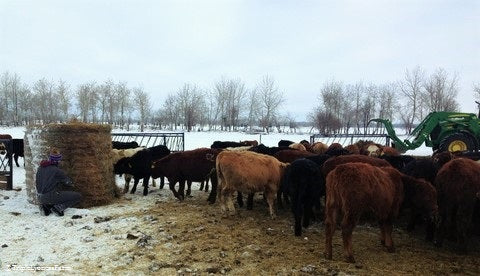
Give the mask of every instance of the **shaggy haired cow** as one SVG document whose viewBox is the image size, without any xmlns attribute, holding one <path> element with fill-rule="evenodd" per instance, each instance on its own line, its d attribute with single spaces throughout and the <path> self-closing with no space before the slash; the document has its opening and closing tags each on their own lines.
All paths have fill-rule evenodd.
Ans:
<svg viewBox="0 0 480 276">
<path fill-rule="evenodd" d="M 315 142 L 311 147 L 313 152 L 317 154 L 323 154 L 327 151 L 328 147 L 329 146 L 321 142 Z"/>
<path fill-rule="evenodd" d="M 392 238 L 393 220 L 397 217 L 404 195 L 404 186 L 418 186 L 418 194 L 423 200 L 419 202 L 420 206 L 428 211 L 430 215 L 437 215 L 436 194 L 432 186 L 425 185 L 426 182 L 419 182 L 414 178 L 403 175 L 392 167 L 377 167 L 364 163 L 347 163 L 339 165 L 328 174 L 326 182 L 325 231 L 325 255 L 326 259 L 332 259 L 332 238 L 335 231 L 337 216 L 342 215 L 341 226 L 346 262 L 355 262 L 352 250 L 352 232 L 362 213 L 369 210 L 374 212 L 379 221 L 379 225 L 381 232 L 381 243 L 386 247 L 388 252 L 394 252 L 394 246 Z"/>
<path fill-rule="evenodd" d="M 227 210 L 231 214 L 235 214 L 235 208 L 232 200 L 232 196 L 235 191 L 251 194 L 257 192 L 263 192 L 269 206 L 270 214 L 273 218 L 275 217 L 274 204 L 280 185 L 287 164 L 280 162 L 274 157 L 247 151 L 241 152 L 223 151 L 218 154 L 216 161 L 216 169 L 218 180 L 218 197 L 223 215 L 227 216 Z"/>
<path fill-rule="evenodd" d="M 455 158 L 442 166 L 437 175 L 435 183 L 438 193 L 438 200 L 442 221 L 438 229 L 438 235 L 436 241 L 436 246 L 441 246 L 446 233 L 452 234 L 456 234 L 457 245 L 459 251 L 463 252 L 467 251 L 468 239 L 469 232 L 472 225 L 472 221 L 478 194 L 480 190 L 480 164 L 472 160 L 465 158 Z"/>
<path fill-rule="evenodd" d="M 293 143 L 288 146 L 289 148 L 298 150 L 303 151 L 307 151 L 306 147 L 303 144 L 299 143 Z"/>
</svg>

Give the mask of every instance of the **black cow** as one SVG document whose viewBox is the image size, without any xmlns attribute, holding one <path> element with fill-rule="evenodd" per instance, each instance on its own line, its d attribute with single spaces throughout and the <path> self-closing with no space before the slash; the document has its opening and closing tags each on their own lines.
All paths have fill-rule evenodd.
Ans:
<svg viewBox="0 0 480 276">
<path fill-rule="evenodd" d="M 310 223 L 310 220 L 313 215 L 313 207 L 315 206 L 317 210 L 320 206 L 320 199 L 323 194 L 325 194 L 325 184 L 322 180 L 321 173 L 319 166 L 314 162 L 304 158 L 302 158 L 294 161 L 287 167 L 282 185 L 283 190 L 289 194 L 292 201 L 292 209 L 295 219 L 295 235 L 300 237 L 302 230 L 302 217 L 303 219 L 303 227 L 308 227 Z"/>
<path fill-rule="evenodd" d="M 128 174 L 133 176 L 134 180 L 134 186 L 132 187 L 131 194 L 135 193 L 137 185 L 140 179 L 143 179 L 143 188 L 144 186 L 143 194 L 145 197 L 148 193 L 148 185 L 149 179 L 151 175 L 151 170 L 152 160 L 151 153 L 146 149 L 139 151 L 132 156 L 120 159 L 114 166 L 114 172 L 117 174 Z M 129 188 L 129 181 L 126 181 L 124 189 L 124 193 L 128 192 Z"/>
<path fill-rule="evenodd" d="M 20 167 L 18 161 L 18 157 L 20 157 L 24 158 L 24 140 L 22 139 L 13 139 L 13 151 L 12 155 L 14 160 L 17 167 Z M 25 161 L 24 164 L 25 166 Z"/>
<path fill-rule="evenodd" d="M 278 143 L 278 147 L 287 147 L 295 142 L 288 140 L 280 140 Z"/>
<path fill-rule="evenodd" d="M 224 141 L 214 141 L 210 148 L 213 149 L 223 149 L 231 147 L 239 147 L 248 146 L 250 145 L 244 142 L 240 142 Z"/>
<path fill-rule="evenodd" d="M 126 149 L 135 148 L 139 147 L 139 145 L 136 141 L 126 142 L 112 141 L 112 148 L 115 149 Z"/>
</svg>

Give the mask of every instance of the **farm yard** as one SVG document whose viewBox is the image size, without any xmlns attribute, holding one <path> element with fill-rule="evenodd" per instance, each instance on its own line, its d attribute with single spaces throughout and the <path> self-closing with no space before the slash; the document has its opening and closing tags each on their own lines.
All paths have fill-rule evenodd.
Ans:
<svg viewBox="0 0 480 276">
<path fill-rule="evenodd" d="M 344 262 L 341 229 L 335 232 L 333 242 L 333 260 L 326 260 L 323 255 L 325 247 L 324 224 L 316 221 L 298 237 L 294 236 L 293 217 L 289 209 L 278 209 L 277 219 L 271 219 L 266 204 L 260 195 L 255 197 L 253 209 L 237 208 L 238 213 L 234 217 L 222 218 L 218 202 L 211 205 L 207 202 L 208 193 L 198 190 L 200 183 L 194 183 L 191 196 L 180 203 L 167 188 L 160 190 L 158 186 L 151 187 L 148 195 L 144 197 L 139 189 L 135 194 L 128 194 L 106 206 L 83 209 L 67 209 L 64 217 L 41 217 L 36 206 L 28 203 L 25 191 L 25 171 L 23 167 L 14 167 L 14 191 L 0 190 L 0 272 L 15 274 L 15 269 L 29 269 L 33 267 L 66 269 L 75 274 L 95 273 L 124 274 L 194 275 L 216 274 L 239 275 L 330 275 L 343 274 L 366 275 L 405 274 L 449 274 L 476 275 L 480 269 L 480 242 L 477 236 L 470 243 L 472 251 L 464 256 L 454 253 L 452 242 L 447 241 L 442 248 L 437 248 L 432 244 L 424 241 L 424 226 L 418 226 L 413 234 L 406 231 L 406 219 L 404 215 L 395 223 L 393 237 L 396 253 L 387 253 L 379 240 L 380 231 L 375 222 L 363 221 L 353 231 L 353 249 L 357 263 L 352 264 Z M 235 141 L 260 139 L 259 135 L 248 135 L 237 133 L 221 133 L 194 132 L 185 134 L 185 150 L 209 146 L 215 140 Z M 281 138 L 295 141 L 308 140 L 308 135 L 290 134 L 261 135 L 262 142 L 268 146 L 274 146 Z M 23 138 L 23 129 L 1 129 L 2 133 L 12 133 L 13 138 Z M 408 153 L 414 155 L 429 155 L 432 151 L 426 147 Z M 116 177 L 118 188 L 123 188 L 123 178 Z"/>
</svg>

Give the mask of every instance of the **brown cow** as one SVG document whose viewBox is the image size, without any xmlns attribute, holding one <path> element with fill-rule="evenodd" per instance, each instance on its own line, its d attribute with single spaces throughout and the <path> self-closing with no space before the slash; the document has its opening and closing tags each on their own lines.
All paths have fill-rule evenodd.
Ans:
<svg viewBox="0 0 480 276">
<path fill-rule="evenodd" d="M 347 262 L 355 262 L 352 251 L 352 233 L 355 226 L 363 212 L 369 210 L 373 211 L 378 219 L 381 232 L 381 243 L 386 247 L 388 252 L 395 252 L 392 238 L 392 222 L 397 217 L 404 195 L 404 186 L 413 185 L 409 182 L 417 183 L 423 189 L 418 189 L 419 197 L 426 199 L 419 206 L 426 208 L 430 214 L 437 214 L 436 193 L 432 186 L 424 186 L 425 182 L 419 183 L 414 178 L 405 176 L 392 167 L 375 167 L 369 164 L 361 163 L 348 163 L 339 165 L 328 174 L 326 184 L 325 238 L 326 244 L 325 258 L 332 259 L 332 239 L 336 226 L 337 215 L 343 215 L 341 223 L 343 242 Z"/>
<path fill-rule="evenodd" d="M 218 180 L 218 187 L 219 191 L 218 196 L 223 216 L 227 216 L 227 210 L 232 215 L 236 212 L 232 199 L 232 194 L 236 191 L 247 193 L 263 192 L 269 206 L 270 214 L 273 218 L 275 217 L 274 204 L 280 185 L 287 164 L 281 162 L 271 156 L 248 151 L 242 152 L 224 151 L 218 154 L 216 162 L 216 168 Z"/>
<path fill-rule="evenodd" d="M 156 178 L 160 176 L 164 176 L 168 178 L 170 190 L 173 192 L 174 196 L 181 200 L 184 200 L 184 194 L 185 182 L 200 182 L 205 181 L 207 177 L 215 166 L 215 157 L 222 149 L 218 149 L 201 148 L 193 150 L 173 153 L 161 159 L 154 162 L 152 168 L 152 178 Z M 178 181 L 180 184 L 179 191 L 175 191 L 175 185 Z M 187 195 L 189 196 L 190 186 L 187 191 Z"/>
<path fill-rule="evenodd" d="M 302 151 L 307 151 L 306 147 L 303 144 L 299 143 L 294 143 L 292 144 L 291 144 L 287 147 L 294 149 Z"/>
<path fill-rule="evenodd" d="M 337 165 L 342 164 L 356 162 L 367 163 L 377 167 L 391 167 L 391 165 L 385 160 L 380 159 L 375 157 L 372 157 L 364 155 L 357 155 L 354 154 L 350 155 L 342 155 L 328 159 L 323 165 L 322 172 L 324 176 L 327 176 L 329 172 L 331 172 Z"/>
<path fill-rule="evenodd" d="M 283 150 L 276 152 L 273 156 L 283 163 L 290 163 L 297 159 L 302 158 L 309 156 L 313 156 L 316 154 L 306 151 L 297 150 L 293 149 L 290 150 L 286 149 L 288 150 Z"/>
<path fill-rule="evenodd" d="M 456 234 L 458 251 L 464 252 L 467 251 L 468 239 L 469 232 L 472 225 L 472 221 L 478 194 L 480 190 L 480 165 L 475 161 L 465 158 L 455 158 L 445 164 L 439 171 L 436 178 L 435 183 L 438 193 L 438 200 L 442 222 L 438 230 L 438 234 L 436 242 L 436 246 L 441 246 L 445 235 L 448 231 L 452 235 Z M 456 233 L 452 233 L 455 228 Z"/>
<path fill-rule="evenodd" d="M 321 142 L 317 142 L 312 145 L 312 152 L 316 153 L 317 154 L 323 154 L 327 151 L 328 147 L 327 145 Z"/>
</svg>

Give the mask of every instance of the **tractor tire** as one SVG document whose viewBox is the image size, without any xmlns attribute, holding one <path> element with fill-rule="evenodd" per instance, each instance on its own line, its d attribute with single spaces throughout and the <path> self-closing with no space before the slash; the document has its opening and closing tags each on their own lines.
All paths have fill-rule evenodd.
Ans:
<svg viewBox="0 0 480 276">
<path fill-rule="evenodd" d="M 440 152 L 447 151 L 453 152 L 458 151 L 475 151 L 476 149 L 475 143 L 471 140 L 471 138 L 464 134 L 458 133 L 447 136 L 441 142 L 439 146 L 439 150 Z"/>
</svg>

